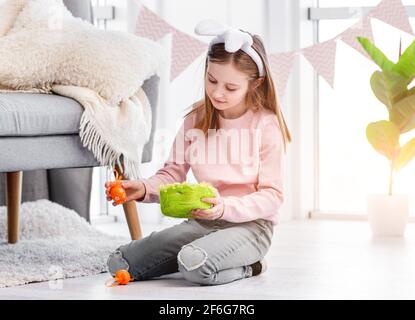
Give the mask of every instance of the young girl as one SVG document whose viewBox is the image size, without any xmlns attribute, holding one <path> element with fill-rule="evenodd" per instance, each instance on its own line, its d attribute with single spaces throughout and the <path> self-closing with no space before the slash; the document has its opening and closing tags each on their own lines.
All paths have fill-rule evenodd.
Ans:
<svg viewBox="0 0 415 320">
<path fill-rule="evenodd" d="M 187 281 L 203 285 L 218 285 L 257 275 L 265 271 L 264 257 L 270 247 L 274 226 L 278 221 L 278 211 L 283 199 L 283 158 L 286 145 L 291 139 L 277 100 L 264 46 L 260 37 L 236 29 L 221 27 L 209 20 L 201 22 L 196 28 L 196 33 L 203 35 L 217 35 L 210 43 L 205 66 L 205 98 L 196 103 L 186 116 L 172 146 L 169 157 L 164 166 L 148 179 L 124 181 L 123 185 L 127 193 L 127 201 L 134 200 L 147 203 L 159 202 L 159 185 L 186 181 L 187 172 L 191 168 L 198 182 L 208 182 L 218 190 L 214 198 L 202 199 L 212 205 L 211 209 L 193 211 L 193 218 L 159 232 L 154 232 L 142 239 L 133 241 L 118 248 L 108 259 L 108 269 L 113 276 L 118 269 L 127 269 L 135 280 L 144 280 L 179 271 Z M 241 155 L 230 160 L 223 158 L 241 144 L 252 148 L 250 156 Z M 236 137 L 240 140 L 229 145 L 229 137 Z"/>
</svg>

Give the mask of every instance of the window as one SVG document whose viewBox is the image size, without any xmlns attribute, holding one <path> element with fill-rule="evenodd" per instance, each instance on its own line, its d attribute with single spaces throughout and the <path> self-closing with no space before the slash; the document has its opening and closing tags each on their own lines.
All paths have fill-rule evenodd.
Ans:
<svg viewBox="0 0 415 320">
<path fill-rule="evenodd" d="M 389 177 L 389 163 L 387 159 L 376 152 L 370 145 L 366 138 L 365 130 L 367 125 L 372 122 L 388 118 L 386 107 L 376 99 L 372 92 L 369 81 L 371 75 L 378 67 L 358 52 L 339 40 L 337 47 L 335 82 L 333 90 L 322 78 L 318 79 L 318 127 L 319 133 L 318 148 L 319 152 L 318 181 L 318 212 L 348 214 L 346 213 L 364 214 L 366 207 L 366 196 L 370 193 L 387 193 Z M 372 28 L 376 45 L 390 58 L 396 62 L 398 55 L 399 41 L 402 36 L 402 48 L 406 48 L 415 38 L 378 20 L 372 19 Z M 338 19 L 334 14 L 339 11 L 325 11 L 325 19 L 318 19 L 318 38 L 320 43 L 337 35 L 355 23 L 359 17 L 355 16 L 351 19 Z M 414 180 L 415 176 L 415 160 L 395 175 L 394 193 L 408 193 L 411 200 L 415 198 Z M 366 7 L 377 5 L 380 0 L 361 1 L 319 0 L 320 7 L 334 7 L 359 6 L 363 3 Z M 401 145 L 415 136 L 414 131 L 401 136 Z M 415 204 L 414 199 L 410 205 L 411 214 L 415 216 Z M 360 9 L 342 8 L 351 12 L 359 12 Z M 415 30 L 415 18 L 410 18 L 411 25 Z"/>
</svg>

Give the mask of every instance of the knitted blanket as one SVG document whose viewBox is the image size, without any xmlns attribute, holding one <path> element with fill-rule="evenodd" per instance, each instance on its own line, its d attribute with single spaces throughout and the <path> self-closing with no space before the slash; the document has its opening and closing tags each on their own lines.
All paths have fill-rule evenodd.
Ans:
<svg viewBox="0 0 415 320">
<path fill-rule="evenodd" d="M 139 168 L 144 145 L 148 142 L 151 130 L 151 111 L 148 99 L 141 87 L 144 81 L 154 75 L 160 75 L 167 62 L 167 52 L 156 42 L 124 32 L 100 30 L 91 24 L 73 16 L 66 8 L 61 0 L 19 0 L 21 9 L 15 19 L 10 19 L 13 23 L 5 35 L 0 37 L 0 91 L 18 90 L 25 92 L 53 93 L 69 97 L 78 101 L 85 108 L 80 125 L 80 137 L 84 146 L 91 150 L 100 164 L 112 166 L 122 157 L 126 177 L 134 179 L 141 177 Z M 16 0 L 5 0 L 11 2 Z"/>
</svg>

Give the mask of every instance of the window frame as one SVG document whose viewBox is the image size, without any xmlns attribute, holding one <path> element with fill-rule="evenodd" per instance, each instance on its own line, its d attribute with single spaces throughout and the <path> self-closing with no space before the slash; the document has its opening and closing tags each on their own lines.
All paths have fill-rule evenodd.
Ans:
<svg viewBox="0 0 415 320">
<path fill-rule="evenodd" d="M 313 85 L 315 94 L 315 111 L 316 116 L 314 120 L 315 122 L 315 135 L 316 139 L 314 149 L 316 158 L 315 175 L 315 206 L 309 213 L 309 218 L 312 219 L 335 220 L 368 220 L 368 215 L 364 212 L 345 212 L 340 210 L 336 211 L 332 210 L 328 211 L 321 210 L 319 202 L 320 198 L 319 151 L 319 146 L 320 142 L 319 137 L 319 117 L 320 113 L 319 96 L 319 81 L 321 81 L 316 73 L 315 81 Z M 313 24 L 313 28 L 315 43 L 318 43 L 319 33 L 319 23 L 321 20 L 344 19 L 351 19 L 362 18 L 374 8 L 373 6 L 351 7 L 318 7 L 318 1 L 316 6 L 308 8 L 308 18 Z M 409 18 L 415 18 L 415 6 L 411 5 L 407 5 L 405 6 Z M 409 222 L 415 222 L 415 217 L 411 216 L 409 218 Z"/>
</svg>

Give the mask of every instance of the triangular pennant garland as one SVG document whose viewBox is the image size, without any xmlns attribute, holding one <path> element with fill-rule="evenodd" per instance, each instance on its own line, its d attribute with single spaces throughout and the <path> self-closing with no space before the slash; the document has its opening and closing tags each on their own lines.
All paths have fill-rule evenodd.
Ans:
<svg viewBox="0 0 415 320">
<path fill-rule="evenodd" d="M 359 36 L 367 38 L 373 42 L 373 35 L 370 20 L 368 17 L 364 17 L 363 19 L 339 35 L 339 38 L 344 42 L 351 47 L 355 49 L 367 58 L 370 59 L 369 55 L 366 52 L 356 38 Z"/>
<path fill-rule="evenodd" d="M 180 31 L 176 31 L 173 37 L 172 59 L 175 63 L 172 63 L 170 79 L 172 81 L 198 57 L 207 49 L 208 45 Z"/>
<path fill-rule="evenodd" d="M 143 5 L 141 5 L 140 12 L 137 19 L 136 28 L 135 34 L 142 37 L 148 38 L 154 41 L 156 41 L 160 39 L 167 34 L 175 32 L 176 29 L 159 17 L 154 13 Z"/>
<path fill-rule="evenodd" d="M 406 10 L 401 1 L 402 0 L 383 0 L 380 4 L 373 9 L 368 15 L 371 17 L 379 19 L 388 24 L 408 33 L 414 35 L 412 28 L 410 24 Z"/>
<path fill-rule="evenodd" d="M 310 63 L 319 75 L 323 77 L 327 81 L 329 85 L 333 88 L 334 84 L 335 64 L 336 52 L 336 41 L 332 39 L 324 42 L 315 44 L 311 47 L 306 48 L 301 51 L 303 55 Z"/>
<path fill-rule="evenodd" d="M 284 96 L 288 80 L 293 64 L 296 54 L 295 52 L 290 52 L 286 53 L 277 53 L 269 55 L 268 60 L 269 58 L 270 67 L 274 77 L 276 85 L 276 89 L 279 96 L 282 97 Z"/>
<path fill-rule="evenodd" d="M 413 35 L 414 35 L 405 8 L 400 0 L 383 0 L 363 18 L 357 23 L 336 37 L 327 41 L 297 51 L 285 53 L 275 53 L 268 56 L 270 64 L 270 69 L 274 76 L 277 91 L 279 96 L 284 96 L 287 84 L 296 55 L 301 52 L 320 76 L 322 76 L 333 88 L 334 82 L 337 39 L 341 40 L 368 58 L 368 56 L 355 37 L 361 36 L 367 38 L 374 42 L 370 19 L 376 18 L 388 24 Z M 170 81 L 175 79 L 203 52 L 207 49 L 207 44 L 175 28 L 143 5 L 141 4 L 136 27 L 136 35 L 144 37 L 157 41 L 167 34 L 172 33 L 172 55 Z"/>
</svg>

